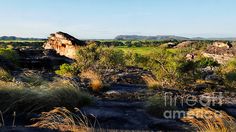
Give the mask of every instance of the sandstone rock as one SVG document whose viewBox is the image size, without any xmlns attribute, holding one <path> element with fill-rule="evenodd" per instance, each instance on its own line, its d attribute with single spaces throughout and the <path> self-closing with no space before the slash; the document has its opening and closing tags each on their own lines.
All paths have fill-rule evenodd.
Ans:
<svg viewBox="0 0 236 132">
<path fill-rule="evenodd" d="M 194 54 L 187 54 L 186 56 L 186 60 L 190 60 L 190 61 L 194 60 L 195 56 Z"/>
<path fill-rule="evenodd" d="M 220 42 L 214 42 L 212 45 L 208 46 L 206 50 L 201 54 L 206 57 L 210 57 L 216 60 L 217 62 L 218 60 L 218 63 L 222 64 L 226 62 L 235 56 L 236 56 L 236 47 L 231 45 L 232 44 Z"/>
<path fill-rule="evenodd" d="M 231 48 L 232 47 L 229 43 L 219 42 L 214 42 L 213 45 L 214 47 L 225 48 Z"/>
<path fill-rule="evenodd" d="M 194 41 L 185 41 L 181 43 L 180 43 L 176 46 L 174 47 L 177 48 L 183 48 L 190 47 L 193 43 L 194 45 Z"/>
<path fill-rule="evenodd" d="M 215 83 L 219 84 L 223 82 L 223 80 L 220 76 L 213 74 L 211 75 L 207 75 L 205 79 L 205 80 L 210 81 L 217 82 Z"/>
<path fill-rule="evenodd" d="M 80 46 L 84 46 L 86 45 L 85 41 L 83 41 L 79 40 L 72 36 L 66 33 L 60 32 L 56 32 L 58 33 L 51 34 L 51 36 L 49 37 L 47 42 L 43 45 L 44 49 L 52 49 L 56 51 L 59 54 L 63 56 L 65 56 L 72 59 L 75 59 L 76 55 L 76 52 L 79 47 Z"/>
</svg>

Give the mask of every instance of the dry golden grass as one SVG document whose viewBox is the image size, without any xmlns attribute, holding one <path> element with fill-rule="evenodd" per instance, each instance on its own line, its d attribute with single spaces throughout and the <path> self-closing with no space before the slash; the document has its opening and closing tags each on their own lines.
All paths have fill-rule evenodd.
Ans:
<svg viewBox="0 0 236 132">
<path fill-rule="evenodd" d="M 142 76 L 143 80 L 144 80 L 148 87 L 148 88 L 153 89 L 154 88 L 158 88 L 160 85 L 157 80 L 150 76 L 146 75 L 143 75 L 145 76 Z"/>
<path fill-rule="evenodd" d="M 90 125 L 88 120 L 86 116 L 82 115 L 82 117 L 78 117 L 78 116 L 71 112 L 67 109 L 63 107 L 57 107 L 52 110 L 48 112 L 44 112 L 42 113 L 40 118 L 35 119 L 31 119 L 38 121 L 34 124 L 29 126 L 30 127 L 44 128 L 61 131 L 64 132 L 84 132 L 88 131 Z"/>
<path fill-rule="evenodd" d="M 103 87 L 103 85 L 100 75 L 98 73 L 91 70 L 86 70 L 88 71 L 84 71 L 79 75 L 83 78 L 91 80 L 90 81 L 90 87 L 93 89 L 91 90 L 98 91 Z"/>
<path fill-rule="evenodd" d="M 0 110 L 4 113 L 13 111 L 17 111 L 18 113 L 35 112 L 56 107 L 56 106 L 60 106 L 70 108 L 79 107 L 90 104 L 92 100 L 91 96 L 87 93 L 83 92 L 78 89 L 74 87 L 66 80 L 55 80 L 52 82 L 46 82 L 39 86 L 32 86 L 28 87 L 23 84 L 19 83 L 9 82 L 0 81 Z"/>
<path fill-rule="evenodd" d="M 10 80 L 12 77 L 9 72 L 4 69 L 1 67 L 0 68 L 0 79 L 6 80 Z"/>
<path fill-rule="evenodd" d="M 217 111 L 213 109 L 209 108 L 194 108 L 196 109 L 191 109 L 187 112 L 187 116 L 181 119 L 183 121 L 189 123 L 193 126 L 200 132 L 231 132 L 236 131 L 236 124 L 235 119 L 223 111 Z"/>
</svg>

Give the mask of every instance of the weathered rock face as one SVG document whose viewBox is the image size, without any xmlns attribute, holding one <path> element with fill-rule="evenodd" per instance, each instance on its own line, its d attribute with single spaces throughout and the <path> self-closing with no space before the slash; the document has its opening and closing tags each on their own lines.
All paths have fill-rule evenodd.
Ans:
<svg viewBox="0 0 236 132">
<path fill-rule="evenodd" d="M 176 46 L 174 47 L 176 48 L 184 48 L 189 47 L 194 44 L 194 41 L 185 41 L 180 43 Z"/>
<path fill-rule="evenodd" d="M 229 43 L 219 42 L 214 42 L 213 45 L 214 47 L 225 48 L 231 48 L 232 47 Z"/>
<path fill-rule="evenodd" d="M 86 45 L 85 41 L 81 41 L 70 35 L 66 33 L 60 32 L 56 32 L 58 33 L 51 34 L 47 42 L 43 45 L 44 49 L 52 49 L 56 51 L 59 54 L 63 56 L 65 56 L 71 59 L 75 59 L 76 55 L 76 52 L 79 47 L 80 46 L 84 46 Z"/>
<path fill-rule="evenodd" d="M 208 48 L 203 53 L 204 56 L 206 57 L 210 57 L 214 59 L 220 63 L 224 63 L 229 60 L 235 56 L 236 56 L 236 47 L 231 45 L 232 44 L 221 42 L 214 42 L 212 45 L 208 46 Z"/>
</svg>

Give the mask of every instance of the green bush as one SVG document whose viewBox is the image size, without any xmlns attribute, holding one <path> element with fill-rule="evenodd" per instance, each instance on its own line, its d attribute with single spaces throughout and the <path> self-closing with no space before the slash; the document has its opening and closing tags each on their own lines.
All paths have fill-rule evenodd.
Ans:
<svg viewBox="0 0 236 132">
<path fill-rule="evenodd" d="M 18 63 L 19 56 L 17 55 L 19 54 L 15 53 L 17 52 L 12 49 L 8 48 L 0 48 L 0 56 L 2 56 L 6 59 L 11 61 L 16 64 Z"/>
<path fill-rule="evenodd" d="M 62 76 L 71 77 L 77 74 L 79 69 L 77 65 L 78 64 L 62 64 L 60 67 L 60 69 L 55 71 L 55 73 Z"/>
<path fill-rule="evenodd" d="M 231 88 L 235 88 L 236 84 L 236 58 L 235 58 L 231 60 L 230 61 L 223 65 L 219 68 L 218 72 L 224 79 L 225 85 L 227 85 L 227 87 Z"/>
<path fill-rule="evenodd" d="M 124 52 L 121 50 L 110 48 L 101 48 L 97 50 L 97 51 L 99 55 L 98 65 L 101 67 L 107 68 L 108 69 L 116 67 L 115 68 L 123 67 L 125 65 Z"/>
<path fill-rule="evenodd" d="M 85 47 L 81 47 L 78 51 L 77 63 L 78 67 L 82 70 L 91 69 L 113 68 L 114 67 L 118 68 L 124 66 L 125 62 L 124 56 L 124 52 L 121 50 L 115 49 L 112 47 L 100 47 L 94 44 L 92 44 Z"/>
<path fill-rule="evenodd" d="M 152 72 L 156 75 L 157 80 L 161 82 L 163 85 L 164 86 L 177 86 L 181 80 L 181 75 L 182 75 L 179 69 L 180 69 L 181 63 L 184 58 L 184 56 L 183 56 L 176 51 L 176 53 L 174 53 L 162 48 L 156 50 L 151 54 L 150 55 L 150 60 L 148 63 L 147 67 L 149 67 Z"/>
<path fill-rule="evenodd" d="M 156 95 L 155 95 L 151 97 L 149 97 L 146 103 L 146 108 L 149 113 L 155 116 L 159 117 L 163 117 L 164 112 L 167 111 L 176 110 L 177 108 L 176 104 L 169 103 L 172 102 L 168 99 L 170 98 L 165 98 L 165 96 L 158 94 Z"/>
<path fill-rule="evenodd" d="M 148 67 L 147 67 L 150 60 L 150 57 L 148 56 L 142 55 L 137 53 L 129 52 L 125 54 L 125 62 L 127 66 L 136 66 L 141 68 L 148 69 Z"/>
<path fill-rule="evenodd" d="M 219 66 L 219 63 L 212 58 L 208 58 L 205 57 L 201 58 L 194 63 L 196 63 L 196 67 L 200 68 L 204 68 L 209 67 L 207 66 L 214 67 Z"/>
</svg>

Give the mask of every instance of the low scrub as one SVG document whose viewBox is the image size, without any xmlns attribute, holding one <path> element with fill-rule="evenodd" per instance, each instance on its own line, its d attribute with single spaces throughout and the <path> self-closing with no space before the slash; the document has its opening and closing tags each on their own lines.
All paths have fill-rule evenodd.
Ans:
<svg viewBox="0 0 236 132">
<path fill-rule="evenodd" d="M 69 77 L 76 76 L 76 74 L 77 74 L 79 69 L 77 65 L 75 63 L 73 64 L 62 64 L 60 67 L 60 69 L 55 71 L 55 73 L 61 76 Z"/>
<path fill-rule="evenodd" d="M 169 99 L 164 97 L 164 96 L 160 94 L 156 94 L 158 95 L 155 95 L 151 97 L 149 97 L 146 103 L 146 108 L 149 113 L 153 115 L 158 117 L 162 117 L 164 116 L 164 112 L 167 111 L 176 110 L 177 108 L 177 107 L 173 105 L 175 104 L 170 104 L 170 100 Z"/>
<path fill-rule="evenodd" d="M 227 87 L 234 89 L 236 85 L 236 58 L 235 58 L 231 60 L 230 61 L 223 65 L 218 69 L 218 73 L 223 77 L 225 85 L 227 85 Z"/>
<path fill-rule="evenodd" d="M 8 48 L 0 48 L 0 56 L 2 56 L 6 59 L 16 64 L 18 63 L 19 55 L 15 52 L 17 51 L 12 50 L 14 49 Z"/>
</svg>

